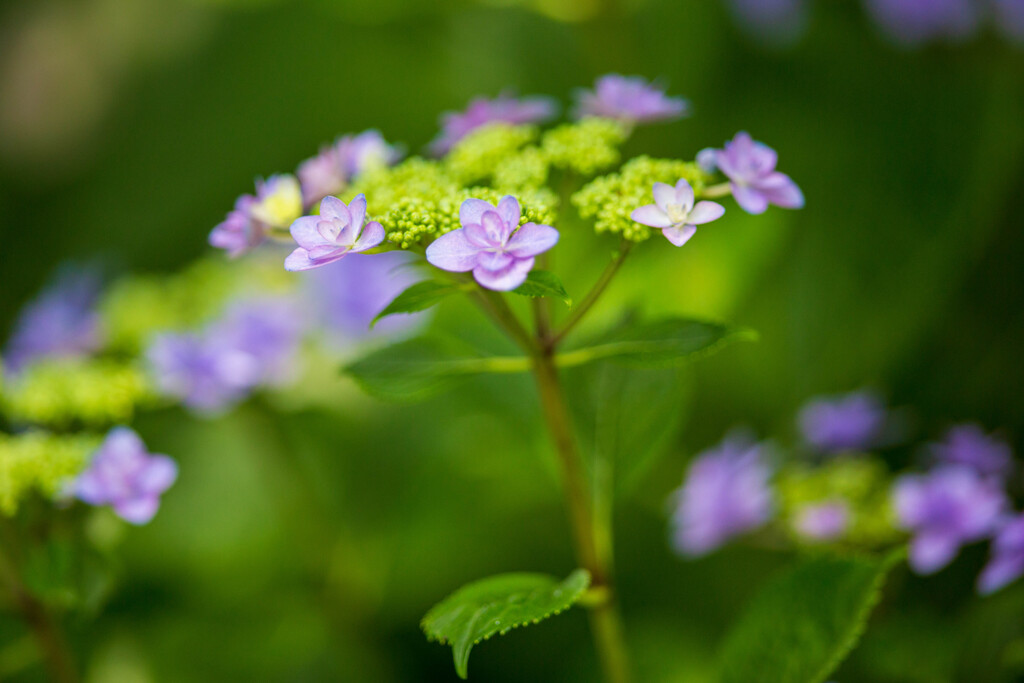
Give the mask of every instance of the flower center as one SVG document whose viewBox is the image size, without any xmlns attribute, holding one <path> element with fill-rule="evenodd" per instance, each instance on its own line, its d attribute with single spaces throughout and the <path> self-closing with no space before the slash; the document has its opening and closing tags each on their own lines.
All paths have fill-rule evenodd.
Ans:
<svg viewBox="0 0 1024 683">
<path fill-rule="evenodd" d="M 679 204 L 669 204 L 666 208 L 666 213 L 673 224 L 680 224 L 685 223 L 689 213 L 683 205 Z"/>
</svg>

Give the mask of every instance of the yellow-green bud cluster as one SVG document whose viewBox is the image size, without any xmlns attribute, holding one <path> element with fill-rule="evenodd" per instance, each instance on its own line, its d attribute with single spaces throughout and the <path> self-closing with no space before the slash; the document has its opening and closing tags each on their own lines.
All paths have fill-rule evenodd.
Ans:
<svg viewBox="0 0 1024 683">
<path fill-rule="evenodd" d="M 843 502 L 849 507 L 850 523 L 843 537 L 845 542 L 857 547 L 876 548 L 896 542 L 901 535 L 895 524 L 895 517 L 889 501 L 890 479 L 886 466 L 880 461 L 865 455 L 854 457 L 838 457 L 819 467 L 799 466 L 787 468 L 780 472 L 777 482 L 782 511 L 782 518 L 792 524 L 805 506 L 835 501 Z M 801 535 L 790 527 L 793 538 L 800 541 Z"/>
<path fill-rule="evenodd" d="M 652 229 L 631 219 L 630 214 L 638 207 L 653 203 L 652 189 L 655 182 L 675 185 L 679 179 L 687 179 L 698 197 L 711 177 L 694 163 L 672 160 L 655 159 L 645 156 L 640 156 L 629 161 L 617 172 L 594 179 L 573 195 L 571 200 L 583 218 L 595 218 L 595 231 L 616 233 L 633 242 L 640 242 L 650 237 Z"/>
<path fill-rule="evenodd" d="M 99 445 L 100 437 L 88 435 L 61 436 L 39 431 L 33 431 L 13 436 L 0 433 L 0 513 L 11 517 L 16 513 L 20 503 L 34 491 L 49 497 L 56 495 L 67 481 L 79 474 L 86 464 L 89 456 Z"/>
<path fill-rule="evenodd" d="M 494 186 L 505 192 L 514 194 L 523 189 L 534 189 L 541 188 L 547 182 L 549 167 L 548 160 L 544 154 L 539 148 L 531 146 L 523 149 L 519 152 L 500 161 L 495 165 L 493 175 Z"/>
<path fill-rule="evenodd" d="M 513 125 L 506 123 L 492 123 L 474 130 L 468 134 L 454 146 L 443 161 L 447 173 L 461 185 L 478 184 L 492 179 L 498 165 L 516 155 L 520 148 L 536 139 L 538 132 L 537 127 L 525 125 Z"/>
<path fill-rule="evenodd" d="M 27 366 L 17 376 L 7 378 L 0 396 L 0 409 L 12 422 L 61 426 L 79 423 L 100 426 L 126 422 L 131 418 L 137 405 L 152 400 L 153 394 L 144 372 L 136 365 L 109 359 L 53 359 L 40 360 Z"/>
<path fill-rule="evenodd" d="M 547 132 L 542 139 L 541 148 L 550 165 L 556 168 L 568 170 L 583 176 L 591 176 L 615 165 L 621 158 L 619 147 L 628 138 L 629 130 L 625 124 L 611 119 L 599 118 L 586 118 L 578 122 L 561 125 Z"/>
</svg>

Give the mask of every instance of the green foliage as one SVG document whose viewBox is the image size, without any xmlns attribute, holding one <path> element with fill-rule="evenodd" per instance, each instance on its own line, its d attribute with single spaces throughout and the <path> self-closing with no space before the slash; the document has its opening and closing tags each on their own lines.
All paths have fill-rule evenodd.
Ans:
<svg viewBox="0 0 1024 683">
<path fill-rule="evenodd" d="M 530 625 L 566 610 L 579 600 L 590 583 L 590 575 L 586 570 L 578 569 L 563 581 L 549 575 L 529 573 L 512 573 L 486 578 L 464 586 L 433 607 L 422 620 L 421 627 L 429 639 L 451 644 L 457 674 L 466 680 L 469 655 L 473 646 L 497 634 L 504 634 L 516 627 Z"/>
<path fill-rule="evenodd" d="M 714 353 L 733 341 L 752 340 L 757 338 L 756 333 L 748 329 L 731 327 L 723 324 L 682 318 L 669 318 L 660 320 L 623 326 L 595 342 L 592 346 L 565 353 L 560 360 L 561 365 L 576 365 L 595 360 L 607 358 L 629 365 L 643 367 L 671 367 Z M 580 355 L 580 362 L 575 362 Z"/>
<path fill-rule="evenodd" d="M 99 444 L 100 438 L 86 435 L 62 436 L 39 431 L 31 431 L 14 436 L 0 433 L 0 514 L 11 516 L 16 513 L 20 502 L 31 493 L 38 492 L 47 497 L 55 495 L 66 480 L 77 475 L 85 465 L 89 455 Z"/>
<path fill-rule="evenodd" d="M 629 129 L 625 124 L 611 119 L 601 118 L 586 118 L 578 122 L 564 124 L 549 131 L 544 135 L 541 144 L 541 149 L 552 167 L 569 170 L 583 176 L 589 177 L 618 163 L 621 157 L 619 147 L 629 137 Z"/>
<path fill-rule="evenodd" d="M 551 272 L 542 270 L 533 270 L 529 274 L 525 282 L 519 287 L 513 291 L 513 293 L 534 298 L 552 297 L 560 300 L 567 306 L 572 306 L 572 301 L 559 278 Z"/>
<path fill-rule="evenodd" d="M 404 314 L 413 313 L 425 310 L 435 305 L 448 296 L 461 290 L 460 285 L 449 282 L 443 282 L 428 280 L 413 284 L 393 299 L 371 322 L 371 327 L 383 318 L 395 314 Z"/>
<path fill-rule="evenodd" d="M 806 560 L 768 582 L 727 637 L 720 655 L 722 683 L 748 683 L 753 680 L 768 683 L 822 683 L 844 659 L 859 639 L 871 611 L 879 599 L 882 584 L 886 574 L 898 555 L 894 554 L 885 559 L 821 556 Z"/>
<path fill-rule="evenodd" d="M 652 188 L 656 181 L 674 185 L 680 179 L 685 179 L 693 186 L 695 193 L 699 196 L 710 176 L 693 163 L 674 160 L 666 160 L 640 156 L 629 161 L 617 172 L 594 179 L 573 195 L 571 199 L 583 218 L 595 218 L 595 229 L 598 233 L 607 232 L 618 234 L 631 241 L 640 242 L 650 237 L 652 228 L 632 221 L 630 213 L 636 208 L 653 202 Z"/>
</svg>

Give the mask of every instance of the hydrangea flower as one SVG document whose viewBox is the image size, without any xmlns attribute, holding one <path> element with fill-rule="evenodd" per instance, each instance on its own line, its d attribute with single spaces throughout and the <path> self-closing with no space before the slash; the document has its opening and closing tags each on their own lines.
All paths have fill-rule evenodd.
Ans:
<svg viewBox="0 0 1024 683">
<path fill-rule="evenodd" d="M 799 39 L 806 29 L 808 16 L 806 0 L 729 0 L 729 6 L 740 28 L 753 37 L 765 43 L 783 45 L 789 44 Z"/>
<path fill-rule="evenodd" d="M 351 178 L 357 177 L 367 170 L 374 168 L 393 165 L 401 159 L 403 153 L 401 147 L 389 144 L 379 131 L 370 129 L 357 135 L 348 135 L 343 137 L 338 141 L 337 146 L 343 170 Z"/>
<path fill-rule="evenodd" d="M 973 0 L 865 0 L 865 8 L 882 31 L 895 42 L 912 46 L 939 39 L 962 40 L 974 33 L 979 23 L 978 3 Z"/>
<path fill-rule="evenodd" d="M 229 256 L 236 257 L 247 252 L 266 241 L 271 230 L 283 230 L 303 213 L 302 192 L 298 180 L 292 175 L 273 175 L 265 181 L 258 181 L 256 195 L 243 195 L 238 198 L 234 207 L 225 220 L 214 228 L 209 237 L 210 246 L 227 250 Z"/>
<path fill-rule="evenodd" d="M 208 328 L 206 336 L 222 348 L 248 357 L 257 369 L 256 376 L 250 380 L 249 385 L 278 385 L 286 382 L 294 376 L 296 358 L 299 344 L 307 326 L 297 302 L 288 297 L 261 297 L 234 302 L 226 311 L 223 316 Z"/>
<path fill-rule="evenodd" d="M 401 158 L 402 152 L 398 147 L 389 145 L 381 134 L 375 130 L 368 130 L 356 135 L 347 135 L 340 138 L 334 143 L 321 149 L 319 154 L 303 162 L 297 172 L 301 187 L 304 206 L 311 206 L 325 197 L 343 191 L 349 181 L 371 168 L 392 165 Z"/>
<path fill-rule="evenodd" d="M 754 141 L 748 133 L 740 132 L 720 150 L 715 150 L 714 163 L 730 180 L 731 191 L 738 204 L 750 214 L 762 214 L 770 204 L 785 208 L 803 208 L 805 199 L 798 186 L 786 175 L 775 170 L 777 162 L 777 153 L 762 143 Z M 709 162 L 705 155 L 705 163 Z"/>
<path fill-rule="evenodd" d="M 996 437 L 987 435 L 982 428 L 974 424 L 961 424 L 953 427 L 947 432 L 943 441 L 932 445 L 931 450 L 936 460 L 940 463 L 965 466 L 984 476 L 1005 477 L 1010 474 L 1013 467 L 1012 452 L 1009 445 Z"/>
<path fill-rule="evenodd" d="M 320 204 L 320 215 L 303 217 L 295 220 L 290 229 L 293 239 L 300 245 L 285 259 L 285 268 L 290 271 L 307 270 L 335 262 L 351 252 L 361 252 L 377 246 L 385 240 L 385 232 L 380 223 L 373 221 L 364 224 L 366 211 L 366 198 L 361 193 L 347 205 L 343 201 L 332 196 L 325 197 Z"/>
<path fill-rule="evenodd" d="M 815 399 L 807 403 L 798 413 L 798 425 L 803 438 L 809 445 L 820 452 L 829 453 L 867 449 L 876 446 L 886 424 L 887 416 L 883 403 L 872 393 L 861 391 L 841 396 Z"/>
<path fill-rule="evenodd" d="M 45 357 L 70 357 L 86 355 L 98 349 L 102 343 L 99 316 L 95 309 L 100 289 L 100 278 L 94 270 L 72 269 L 62 274 L 20 312 L 4 354 L 4 362 L 10 371 L 16 371 L 35 359 Z"/>
<path fill-rule="evenodd" d="M 978 578 L 978 590 L 983 596 L 997 591 L 1024 575 L 1024 514 L 1020 514 L 1005 520 L 996 534 L 992 544 L 992 556 Z"/>
<path fill-rule="evenodd" d="M 997 482 L 980 476 L 969 468 L 946 466 L 924 475 L 905 475 L 899 478 L 893 487 L 893 500 L 899 526 L 914 535 L 910 545 L 909 561 L 912 568 L 920 574 L 932 574 L 951 562 L 963 544 L 983 539 L 993 532 L 1004 513 L 1006 498 Z"/>
<path fill-rule="evenodd" d="M 519 227 L 522 212 L 516 197 L 509 195 L 502 198 L 496 207 L 483 200 L 473 198 L 465 200 L 460 207 L 460 220 L 462 227 L 443 235 L 429 245 L 426 251 L 427 261 L 441 269 L 454 272 L 471 272 L 480 285 L 489 289 L 502 291 L 514 289 L 522 284 L 533 267 L 536 256 L 550 249 L 558 242 L 559 234 L 554 227 L 529 222 Z"/>
<path fill-rule="evenodd" d="M 616 74 L 608 74 L 597 79 L 594 90 L 579 92 L 575 114 L 577 118 L 592 116 L 615 119 L 636 123 L 644 123 L 675 119 L 688 114 L 689 104 L 685 99 L 667 96 L 663 90 L 639 76 L 629 77 Z"/>
<path fill-rule="evenodd" d="M 634 209 L 630 215 L 633 221 L 662 230 L 664 236 L 675 246 L 683 246 L 695 233 L 698 225 L 707 223 L 721 217 L 726 210 L 721 205 L 710 201 L 702 201 L 695 203 L 694 191 L 689 183 L 684 179 L 679 179 L 674 187 L 661 182 L 653 184 L 653 193 L 656 203 Z"/>
<path fill-rule="evenodd" d="M 769 483 L 772 472 L 762 446 L 742 437 L 726 437 L 720 445 L 697 456 L 689 468 L 683 485 L 676 495 L 678 505 L 673 517 L 675 547 L 682 554 L 693 557 L 708 554 L 736 536 L 759 528 L 769 521 L 774 511 L 774 499 Z"/>
<path fill-rule="evenodd" d="M 804 538 L 814 541 L 826 541 L 833 540 L 841 536 L 849 526 L 850 518 L 849 506 L 844 501 L 826 501 L 826 502 L 805 506 L 798 511 L 794 524 L 795 530 Z"/>
<path fill-rule="evenodd" d="M 557 105 L 548 97 L 531 97 L 517 98 L 504 93 L 493 99 L 481 97 L 473 99 L 464 112 L 447 112 L 441 115 L 441 132 L 429 146 L 431 153 L 439 156 L 445 154 L 460 140 L 470 132 L 489 123 L 500 122 L 515 124 L 539 123 L 551 119 L 557 111 Z"/>
<path fill-rule="evenodd" d="M 145 445 L 136 433 L 127 427 L 118 427 L 111 430 L 92 458 L 88 467 L 76 480 L 73 485 L 74 496 L 93 506 L 111 505 L 120 518 L 134 524 L 145 524 L 151 520 L 159 508 L 160 497 L 177 479 L 177 464 L 166 455 L 148 453 Z"/>
</svg>

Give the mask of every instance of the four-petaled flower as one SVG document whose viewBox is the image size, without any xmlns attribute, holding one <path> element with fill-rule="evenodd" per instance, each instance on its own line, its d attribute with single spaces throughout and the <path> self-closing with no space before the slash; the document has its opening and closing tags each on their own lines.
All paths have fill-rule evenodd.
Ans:
<svg viewBox="0 0 1024 683">
<path fill-rule="evenodd" d="M 724 214 L 725 208 L 715 202 L 705 201 L 694 203 L 695 199 L 693 189 L 685 179 L 680 179 L 674 188 L 666 183 L 654 183 L 653 192 L 656 203 L 637 208 L 630 214 L 633 221 L 662 230 L 664 235 L 674 246 L 682 246 L 696 233 L 697 226 L 720 218 Z"/>
<path fill-rule="evenodd" d="M 596 80 L 594 91 L 580 91 L 577 96 L 578 102 L 575 112 L 577 119 L 589 116 L 609 118 L 636 123 L 643 123 L 675 119 L 688 114 L 689 105 L 685 99 L 669 97 L 664 91 L 639 76 L 629 77 L 616 74 L 608 74 Z"/>
<path fill-rule="evenodd" d="M 97 506 L 110 505 L 121 518 L 133 524 L 144 524 L 150 521 L 158 510 L 161 495 L 173 484 L 177 477 L 177 465 L 169 456 L 148 453 L 144 443 L 134 431 L 125 427 L 118 427 L 111 430 L 94 455 L 87 469 L 78 477 L 73 486 L 74 495 L 88 504 Z"/>
<path fill-rule="evenodd" d="M 807 403 L 799 412 L 798 425 L 803 438 L 812 448 L 823 453 L 834 453 L 867 449 L 876 446 L 887 422 L 887 412 L 881 400 L 875 395 L 867 391 L 860 391 L 840 396 L 817 398 Z"/>
<path fill-rule="evenodd" d="M 521 211 L 519 203 L 514 196 L 504 196 L 496 207 L 480 199 L 471 198 L 463 202 L 460 209 L 460 220 L 462 227 L 443 235 L 428 246 L 425 256 L 431 264 L 444 270 L 455 272 L 471 272 L 480 285 L 489 289 L 503 291 L 515 289 L 522 284 L 533 267 L 536 256 L 552 248 L 560 237 L 555 228 L 530 222 L 520 226 Z"/>
<path fill-rule="evenodd" d="M 800 189 L 786 174 L 776 171 L 777 153 L 762 143 L 754 141 L 747 132 L 739 132 L 732 141 L 726 142 L 723 150 L 715 150 L 714 164 L 730 179 L 732 193 L 738 204 L 750 214 L 761 214 L 772 204 L 780 207 L 797 209 L 804 207 L 804 198 Z M 704 163 L 709 163 L 705 154 Z"/>
<path fill-rule="evenodd" d="M 247 194 L 238 197 L 234 208 L 222 223 L 218 224 L 209 235 L 209 244 L 217 248 L 225 249 L 230 257 L 236 257 L 262 244 L 273 230 L 284 230 L 303 212 L 302 193 L 299 182 L 293 175 L 273 175 L 265 181 L 257 181 L 257 192 L 255 196 Z"/>
<path fill-rule="evenodd" d="M 292 236 L 299 246 L 285 259 L 285 268 L 290 271 L 307 270 L 335 262 L 351 252 L 360 252 L 373 248 L 385 240 L 385 232 L 380 223 L 373 221 L 364 224 L 366 209 L 366 199 L 361 193 L 347 205 L 342 201 L 332 196 L 325 197 L 320 204 L 320 215 L 303 217 L 295 220 L 290 229 Z"/>
</svg>

